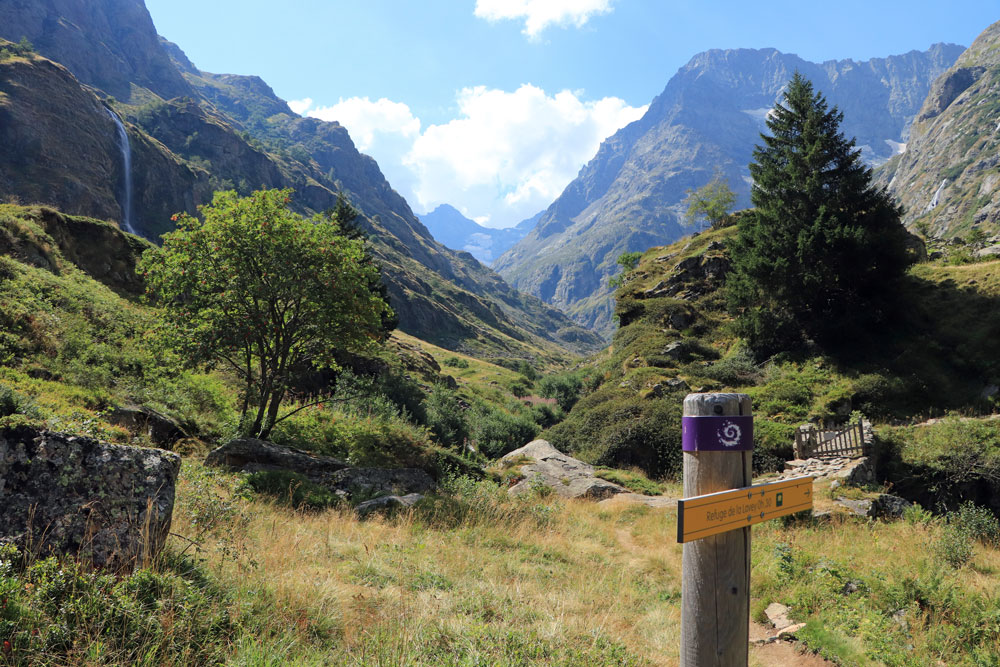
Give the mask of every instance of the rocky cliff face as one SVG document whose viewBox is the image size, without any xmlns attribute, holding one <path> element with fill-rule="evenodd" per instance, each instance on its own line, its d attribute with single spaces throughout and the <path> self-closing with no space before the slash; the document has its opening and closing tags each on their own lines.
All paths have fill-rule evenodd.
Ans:
<svg viewBox="0 0 1000 667">
<path fill-rule="evenodd" d="M 83 83 L 100 89 L 122 101 L 129 101 L 135 85 L 152 91 L 164 99 L 193 94 L 160 45 L 152 20 L 142 0 L 7 0 L 0 0 L 0 37 L 17 43 L 24 36 L 45 56 L 64 65 Z"/>
<path fill-rule="evenodd" d="M 891 160 L 880 172 L 879 179 L 904 206 L 904 224 L 921 227 L 938 237 L 964 234 L 976 228 L 992 234 L 1000 228 L 1000 140 L 997 135 L 1000 119 L 1000 21 L 986 29 L 956 63 L 934 82 L 912 127 L 905 153 Z"/>
<path fill-rule="evenodd" d="M 0 193 L 0 197 L 54 205 L 65 212 L 124 222 L 129 208 L 133 229 L 152 240 L 173 227 L 169 217 L 180 210 L 194 214 L 216 189 L 235 189 L 243 193 L 264 187 L 289 187 L 295 189 L 294 206 L 307 215 L 333 207 L 341 191 L 361 212 L 404 331 L 449 348 L 507 356 L 562 355 L 567 345 L 580 350 L 594 350 L 601 341 L 540 301 L 518 293 L 466 253 L 457 253 L 439 245 L 386 181 L 374 160 L 359 153 L 342 125 L 296 117 L 260 78 L 202 73 L 176 47 L 158 39 L 141 0 L 98 0 L 86 3 L 87 20 L 74 21 L 84 3 L 71 0 L 47 0 L 29 3 L 0 0 L 0 18 L 7 35 L 29 37 L 41 53 L 21 55 L 0 60 Z M 63 23 L 69 23 L 85 53 L 72 53 L 69 70 L 51 60 L 64 54 Z M 132 165 L 127 170 L 122 141 L 113 111 L 123 122 Z M 127 206 L 126 185 L 130 186 L 131 206 Z"/>
<path fill-rule="evenodd" d="M 671 79 L 662 94 L 653 101 L 646 115 L 605 141 L 594 158 L 543 215 L 535 230 L 495 262 L 494 266 L 511 284 L 567 311 L 576 321 L 607 333 L 613 328 L 611 297 L 606 280 L 619 271 L 615 261 L 620 254 L 670 242 L 691 231 L 682 225 L 686 190 L 708 183 L 715 169 L 721 170 L 738 196 L 737 207 L 748 206 L 750 178 L 747 167 L 768 113 L 797 69 L 845 113 L 844 132 L 854 136 L 870 165 L 885 161 L 907 141 L 907 130 L 934 78 L 950 66 L 963 49 L 953 45 L 937 45 L 926 51 L 861 62 L 846 60 L 815 64 L 775 50 L 714 50 L 697 55 Z"/>
</svg>

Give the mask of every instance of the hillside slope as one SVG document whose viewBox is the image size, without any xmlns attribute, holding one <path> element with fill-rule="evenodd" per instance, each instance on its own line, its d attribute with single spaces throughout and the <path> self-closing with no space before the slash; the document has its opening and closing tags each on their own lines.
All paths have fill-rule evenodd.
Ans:
<svg viewBox="0 0 1000 667">
<path fill-rule="evenodd" d="M 927 50 L 863 62 L 844 60 L 815 64 L 772 49 L 713 50 L 697 55 L 674 76 L 642 117 L 603 142 L 598 152 L 543 215 L 534 231 L 496 261 L 493 267 L 513 285 L 565 310 L 577 321 L 609 335 L 613 328 L 611 293 L 606 280 L 618 271 L 616 259 L 620 254 L 670 242 L 691 231 L 682 225 L 685 191 L 706 184 L 718 168 L 738 195 L 737 208 L 749 205 L 749 173 L 747 167 L 768 113 L 797 69 L 845 113 L 844 132 L 854 137 L 871 165 L 887 160 L 907 139 L 906 131 L 935 77 L 951 65 L 963 47 L 938 44 Z"/>
<path fill-rule="evenodd" d="M 857 340 L 852 359 L 838 358 L 815 346 L 803 355 L 782 354 L 757 365 L 733 333 L 722 290 L 730 264 L 728 247 L 737 228 L 727 227 L 647 251 L 616 293 L 616 314 L 621 323 L 609 351 L 596 362 L 600 384 L 574 406 L 567 419 L 545 434 L 557 447 L 601 465 L 635 465 L 658 477 L 680 472 L 680 405 L 688 391 L 741 391 L 752 395 L 755 415 L 755 464 L 762 472 L 790 458 L 794 426 L 807 421 L 841 423 L 855 410 L 882 421 L 942 414 L 948 410 L 989 411 L 1000 375 L 995 332 L 1000 329 L 1000 261 L 954 266 L 936 262 L 915 265 L 905 279 L 892 325 L 870 333 L 866 340 Z"/>
<path fill-rule="evenodd" d="M 991 233 L 1000 232 L 1000 159 L 997 155 L 1000 140 L 997 135 L 998 114 L 1000 110 L 1000 21 L 986 29 L 956 63 L 935 81 L 912 127 L 905 153 L 891 160 L 880 172 L 880 180 L 905 207 L 904 224 L 925 226 L 932 234 L 943 237 L 966 233 L 975 227 Z"/>
</svg>

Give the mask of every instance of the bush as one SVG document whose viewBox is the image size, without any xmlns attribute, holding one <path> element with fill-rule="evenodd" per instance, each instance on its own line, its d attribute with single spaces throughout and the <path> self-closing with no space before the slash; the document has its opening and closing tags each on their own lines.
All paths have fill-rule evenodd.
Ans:
<svg viewBox="0 0 1000 667">
<path fill-rule="evenodd" d="M 537 384 L 537 390 L 541 396 L 548 398 L 555 398 L 560 408 L 564 411 L 570 411 L 579 398 L 583 388 L 583 380 L 580 373 L 572 372 L 546 376 L 540 379 Z"/>
<path fill-rule="evenodd" d="M 949 515 L 949 520 L 955 523 L 960 529 L 965 531 L 971 538 L 987 546 L 996 547 L 1000 546 L 1000 522 L 994 514 L 989 509 L 967 501 L 961 505 L 958 511 Z"/>
<path fill-rule="evenodd" d="M 523 446 L 535 438 L 540 430 L 534 421 L 480 404 L 475 410 L 471 428 L 473 440 L 477 443 L 479 451 L 489 459 L 497 459 L 509 452 Z"/>
<path fill-rule="evenodd" d="M 965 528 L 956 522 L 950 522 L 943 527 L 942 531 L 934 545 L 934 552 L 937 558 L 951 567 L 957 569 L 965 566 L 971 561 L 973 554 L 973 539 Z"/>
<path fill-rule="evenodd" d="M 457 395 L 445 386 L 440 384 L 433 387 L 425 400 L 424 405 L 426 417 L 426 423 L 439 443 L 454 447 L 462 447 L 469 436 L 469 430 L 464 411 L 459 404 Z"/>
<path fill-rule="evenodd" d="M 468 360 L 456 356 L 452 356 L 444 359 L 442 363 L 446 366 L 462 369 L 468 369 L 470 366 Z"/>
<path fill-rule="evenodd" d="M 592 464 L 619 468 L 636 466 L 655 479 L 679 475 L 682 467 L 681 448 L 681 408 L 678 400 L 670 399 L 643 400 L 621 389 L 601 389 L 582 400 L 579 406 L 562 422 L 551 428 L 545 435 L 554 446 Z"/>
</svg>

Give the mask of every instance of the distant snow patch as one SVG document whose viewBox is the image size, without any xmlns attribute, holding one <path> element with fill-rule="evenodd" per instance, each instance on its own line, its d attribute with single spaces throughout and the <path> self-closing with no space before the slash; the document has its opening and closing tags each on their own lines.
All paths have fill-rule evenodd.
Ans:
<svg viewBox="0 0 1000 667">
<path fill-rule="evenodd" d="M 885 143 L 893 150 L 896 155 L 902 154 L 906 151 L 907 145 L 906 143 L 897 142 L 890 139 L 884 139 Z"/>
<path fill-rule="evenodd" d="M 944 179 L 939 186 L 935 192 L 926 210 L 929 211 L 936 207 L 938 205 L 940 196 L 947 182 L 947 179 Z"/>
</svg>

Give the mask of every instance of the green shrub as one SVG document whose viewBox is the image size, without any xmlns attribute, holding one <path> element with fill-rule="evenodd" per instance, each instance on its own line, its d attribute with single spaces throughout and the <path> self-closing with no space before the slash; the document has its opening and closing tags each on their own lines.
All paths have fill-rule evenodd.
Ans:
<svg viewBox="0 0 1000 667">
<path fill-rule="evenodd" d="M 956 522 L 949 522 L 943 528 L 934 544 L 934 553 L 938 559 L 955 569 L 963 567 L 971 561 L 973 556 L 973 539 L 965 527 Z"/>
<path fill-rule="evenodd" d="M 440 444 L 455 447 L 462 447 L 469 436 L 469 429 L 463 408 L 459 405 L 457 395 L 445 386 L 440 384 L 434 386 L 424 402 L 424 409 L 426 416 L 426 423 Z"/>
<path fill-rule="evenodd" d="M 719 381 L 730 387 L 738 387 L 758 384 L 763 376 L 752 355 L 745 347 L 740 346 L 732 354 L 702 370 L 701 375 Z"/>
<path fill-rule="evenodd" d="M 626 390 L 605 388 L 587 396 L 567 418 L 547 431 L 545 435 L 558 449 L 568 452 L 592 464 L 619 468 L 638 467 L 651 477 L 657 479 L 678 476 L 682 468 L 681 447 L 681 408 L 679 395 L 654 400 L 640 399 Z"/>
<path fill-rule="evenodd" d="M 987 546 L 996 547 L 1000 546 L 1000 522 L 992 511 L 985 507 L 977 506 L 974 502 L 967 501 L 961 505 L 957 512 L 949 514 L 949 521 L 954 522 L 960 529 L 965 531 L 971 538 Z"/>
<path fill-rule="evenodd" d="M 581 395 L 584 383 L 581 374 L 574 372 L 550 375 L 542 378 L 537 382 L 537 390 L 540 395 L 546 398 L 555 398 L 560 408 L 565 411 L 570 411 Z"/>
<path fill-rule="evenodd" d="M 22 415 L 30 419 L 42 419 L 42 414 L 32 400 L 15 391 L 8 386 L 0 384 L 0 419 L 16 415 Z"/>
<path fill-rule="evenodd" d="M 456 368 L 462 369 L 466 369 L 470 367 L 468 360 L 456 356 L 452 356 L 446 358 L 442 361 L 443 365 Z"/>
<path fill-rule="evenodd" d="M 496 459 L 526 444 L 535 438 L 539 431 L 538 426 L 527 418 L 513 415 L 501 410 L 482 404 L 475 408 L 471 423 L 471 434 L 481 453 L 489 459 Z"/>
</svg>

